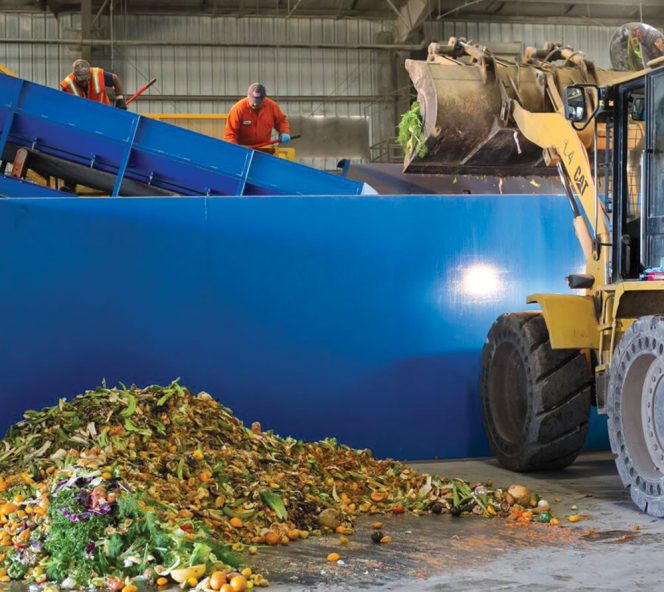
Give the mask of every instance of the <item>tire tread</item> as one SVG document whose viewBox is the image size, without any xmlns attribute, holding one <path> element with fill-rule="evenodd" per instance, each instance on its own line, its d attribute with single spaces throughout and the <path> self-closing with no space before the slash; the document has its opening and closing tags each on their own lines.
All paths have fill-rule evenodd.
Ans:
<svg viewBox="0 0 664 592">
<path fill-rule="evenodd" d="M 481 391 L 484 419 L 490 444 L 500 464 L 509 469 L 522 472 L 563 468 L 573 462 L 581 449 L 587 432 L 592 392 L 592 372 L 583 354 L 576 350 L 553 350 L 550 344 L 548 332 L 544 318 L 539 312 L 505 314 L 498 318 L 490 330 L 482 354 L 482 366 Z M 514 439 L 521 442 L 516 446 L 503 441 L 493 423 L 489 387 L 492 356 L 501 341 L 509 341 L 515 345 L 515 351 L 523 352 L 528 378 L 528 409 L 523 437 L 514 433 Z"/>
</svg>

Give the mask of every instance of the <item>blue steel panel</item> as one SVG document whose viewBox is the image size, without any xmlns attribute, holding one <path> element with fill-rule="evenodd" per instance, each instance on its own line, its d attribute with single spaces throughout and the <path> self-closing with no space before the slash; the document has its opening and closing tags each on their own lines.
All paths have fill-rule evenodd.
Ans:
<svg viewBox="0 0 664 592">
<path fill-rule="evenodd" d="M 303 188 L 312 188 L 312 194 L 347 195 L 360 195 L 363 191 L 363 184 L 340 176 L 335 176 L 334 192 L 327 182 L 326 174 L 316 169 L 302 166 L 292 162 L 281 160 L 260 152 L 256 152 L 248 176 L 247 183 L 252 185 L 252 190 L 246 192 L 247 194 L 262 195 L 292 195 L 303 194 Z"/>
<path fill-rule="evenodd" d="M 46 197 L 61 198 L 65 195 L 70 195 L 70 194 L 48 188 L 31 182 L 26 180 L 20 180 L 16 178 L 0 175 L 0 197 Z"/>
<path fill-rule="evenodd" d="M 142 150 L 155 152 L 167 156 L 177 155 L 178 159 L 189 162 L 198 166 L 242 178 L 246 173 L 248 160 L 251 152 L 240 146 L 219 141 L 218 139 L 193 132 L 164 122 L 143 118 L 141 128 L 137 134 L 136 141 Z"/>
<path fill-rule="evenodd" d="M 583 266 L 565 198 L 550 196 L 413 196 L 371 198 L 169 198 L 0 200 L 0 273 L 2 406 L 0 430 L 19 418 L 23 409 L 50 404 L 101 382 L 162 383 L 178 376 L 193 389 L 207 389 L 248 421 L 257 420 L 281 433 L 312 440 L 333 434 L 346 443 L 398 458 L 465 457 L 490 454 L 482 427 L 477 389 L 481 347 L 491 323 L 502 312 L 523 310 L 526 294 L 541 291 L 567 292 L 563 276 Z M 596 420 L 591 430 L 593 446 L 607 447 L 604 425 Z"/>
<path fill-rule="evenodd" d="M 242 195 L 241 189 L 244 183 L 242 175 L 235 175 L 223 173 L 217 170 L 212 170 L 201 167 L 190 161 L 174 158 L 153 152 L 146 152 L 141 149 L 133 149 L 128 175 L 134 179 L 147 181 L 151 178 L 151 183 L 187 195 Z"/>
<path fill-rule="evenodd" d="M 113 194 L 120 188 L 123 176 L 172 190 L 185 195 L 240 195 L 244 193 L 258 195 L 354 195 L 372 191 L 366 185 L 261 153 L 161 122 L 148 119 L 19 79 L 0 74 L 0 155 L 7 140 L 19 145 L 32 148 L 79 164 L 83 164 L 119 175 Z"/>
</svg>

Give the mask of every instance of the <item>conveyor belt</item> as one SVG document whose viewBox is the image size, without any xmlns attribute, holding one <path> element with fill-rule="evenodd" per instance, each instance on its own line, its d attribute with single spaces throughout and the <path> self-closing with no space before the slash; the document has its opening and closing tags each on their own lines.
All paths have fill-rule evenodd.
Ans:
<svg viewBox="0 0 664 592">
<path fill-rule="evenodd" d="M 375 192 L 367 185 L 171 125 L 100 104 L 31 82 L 0 74 L 0 155 L 9 156 L 18 148 L 29 149 L 28 165 L 40 174 L 53 175 L 55 168 L 67 181 L 107 190 L 112 195 L 158 195 L 171 194 L 195 196 L 216 195 L 248 196 L 253 195 L 357 195 Z M 6 197 L 28 197 L 39 194 L 62 195 L 55 191 L 34 188 L 33 182 L 3 184 Z M 7 187 L 20 191 L 16 194 L 6 194 Z"/>
</svg>

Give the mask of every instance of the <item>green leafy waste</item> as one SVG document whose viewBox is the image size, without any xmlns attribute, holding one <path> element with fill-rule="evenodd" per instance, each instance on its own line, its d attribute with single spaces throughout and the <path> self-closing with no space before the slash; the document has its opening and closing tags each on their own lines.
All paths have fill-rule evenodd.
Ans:
<svg viewBox="0 0 664 592">
<path fill-rule="evenodd" d="M 105 578 L 110 576 L 122 580 L 127 577 L 135 577 L 145 573 L 156 565 L 199 564 L 215 564 L 221 561 L 230 566 L 239 566 L 239 558 L 227 545 L 218 543 L 202 528 L 191 541 L 178 535 L 175 529 L 161 522 L 154 511 L 144 509 L 147 505 L 139 494 L 124 492 L 119 495 L 115 505 L 107 505 L 106 513 L 97 515 L 91 512 L 89 505 L 90 490 L 100 479 L 79 478 L 77 473 L 67 484 L 63 484 L 55 494 L 48 511 L 50 525 L 42 547 L 46 555 L 46 573 L 51 580 L 62 582 L 66 580 L 77 587 L 92 584 L 102 586 L 106 584 Z M 26 565 L 10 559 L 10 568 L 21 568 L 25 573 Z M 22 577 L 22 572 L 11 576 L 15 579 Z"/>
<path fill-rule="evenodd" d="M 88 543 L 102 537 L 105 530 L 110 524 L 110 516 L 95 517 L 91 519 L 73 523 L 66 517 L 65 511 L 77 512 L 82 510 L 75 496 L 75 490 L 68 488 L 63 488 L 55 498 L 54 503 L 49 510 L 51 525 L 44 546 L 45 551 L 51 555 L 47 567 L 47 572 L 50 578 L 61 581 L 70 576 L 75 582 L 84 582 L 89 579 L 96 567 L 95 562 L 90 560 L 86 550 Z"/>
<path fill-rule="evenodd" d="M 423 122 L 420 105 L 419 101 L 415 101 L 409 110 L 402 115 L 398 128 L 398 141 L 406 155 L 411 155 L 415 154 L 419 157 L 425 157 L 428 151 L 422 132 Z"/>
<path fill-rule="evenodd" d="M 47 565 L 47 572 L 50 578 L 60 582 L 68 577 L 76 584 L 85 584 L 95 575 L 107 575 L 121 570 L 122 575 L 140 575 L 148 566 L 147 556 L 165 563 L 173 560 L 176 541 L 159 523 L 154 512 L 143 512 L 133 494 L 125 493 L 118 498 L 117 512 L 96 516 L 89 516 L 73 522 L 70 515 L 83 512 L 86 507 L 79 501 L 77 488 L 63 487 L 57 493 L 49 510 L 51 525 L 45 540 L 44 549 L 50 556 Z M 122 560 L 133 556 L 137 559 L 128 566 L 122 566 Z"/>
<path fill-rule="evenodd" d="M 282 499 L 278 494 L 271 492 L 263 492 L 262 497 L 263 501 L 275 512 L 279 520 L 285 520 L 288 516 L 287 511 Z"/>
</svg>

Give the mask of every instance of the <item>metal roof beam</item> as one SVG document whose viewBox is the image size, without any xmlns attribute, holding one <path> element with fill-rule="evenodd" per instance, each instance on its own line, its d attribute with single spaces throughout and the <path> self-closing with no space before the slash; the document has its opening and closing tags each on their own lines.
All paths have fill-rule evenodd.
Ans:
<svg viewBox="0 0 664 592">
<path fill-rule="evenodd" d="M 446 17 L 442 20 L 446 22 L 468 22 L 470 21 L 484 23 L 488 22 L 495 23 L 536 24 L 543 25 L 542 16 L 503 16 L 492 14 L 489 18 L 486 14 L 478 13 L 462 13 L 451 17 Z M 620 26 L 625 24 L 625 18 L 615 18 L 576 16 L 558 16 L 555 24 L 564 25 L 609 26 Z M 664 27 L 664 13 L 662 16 L 648 17 L 648 24 L 655 27 Z"/>
<path fill-rule="evenodd" d="M 357 2 L 357 0 L 339 0 L 337 12 L 335 18 L 340 19 L 346 15 L 354 10 Z"/>
<path fill-rule="evenodd" d="M 581 0 L 574 2 L 567 0 L 504 0 L 506 4 L 537 5 L 545 5 L 550 4 L 566 6 L 570 4 L 584 6 L 616 6 L 621 7 L 630 6 L 630 3 L 623 0 Z M 663 4 L 662 0 L 640 0 L 641 6 L 645 8 L 650 7 L 662 8 Z M 458 0 L 455 0 L 454 4 L 459 4 Z M 461 4 L 460 9 L 463 9 L 463 4 Z"/>
<path fill-rule="evenodd" d="M 407 0 L 400 10 L 397 10 L 397 18 L 395 22 L 395 43 L 404 43 L 410 39 L 416 31 L 418 31 L 431 14 L 434 2 L 431 0 Z M 389 4 L 394 8 L 394 4 L 389 0 Z"/>
</svg>

